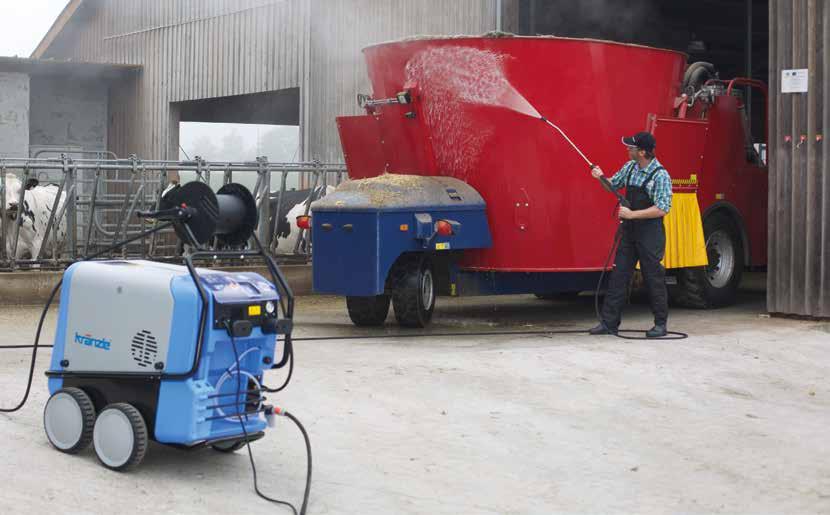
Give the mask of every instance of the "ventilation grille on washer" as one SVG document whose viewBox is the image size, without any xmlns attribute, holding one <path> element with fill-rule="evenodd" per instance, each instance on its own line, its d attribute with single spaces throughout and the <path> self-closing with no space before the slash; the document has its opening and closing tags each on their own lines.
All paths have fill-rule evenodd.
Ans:
<svg viewBox="0 0 830 515">
<path fill-rule="evenodd" d="M 131 347 L 131 351 L 133 358 L 140 367 L 147 368 L 152 367 L 156 361 L 158 350 L 158 346 L 157 341 L 150 331 L 142 330 L 134 336 Z"/>
</svg>

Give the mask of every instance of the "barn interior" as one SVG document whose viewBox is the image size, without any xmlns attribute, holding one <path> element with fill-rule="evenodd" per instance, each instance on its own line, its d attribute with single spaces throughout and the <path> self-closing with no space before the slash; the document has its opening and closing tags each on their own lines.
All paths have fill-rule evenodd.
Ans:
<svg viewBox="0 0 830 515">
<path fill-rule="evenodd" d="M 689 64 L 700 61 L 713 63 L 721 79 L 744 77 L 767 81 L 769 70 L 769 35 L 768 0 L 706 0 L 684 1 L 650 0 L 590 0 L 572 3 L 565 10 L 559 0 L 525 0 L 520 2 L 519 32 L 524 35 L 548 34 L 569 37 L 596 38 L 672 49 L 687 53 Z M 764 143 L 764 100 L 761 95 L 745 92 L 750 105 L 749 116 L 754 143 Z"/>
</svg>

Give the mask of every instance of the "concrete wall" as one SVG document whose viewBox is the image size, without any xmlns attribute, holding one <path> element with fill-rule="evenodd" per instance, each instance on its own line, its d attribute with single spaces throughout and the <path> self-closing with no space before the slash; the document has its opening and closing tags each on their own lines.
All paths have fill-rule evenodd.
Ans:
<svg viewBox="0 0 830 515">
<path fill-rule="evenodd" d="M 19 156 L 27 156 L 29 149 L 29 117 L 30 95 L 30 80 L 28 75 L 17 73 L 0 73 L 0 155 Z"/>
<path fill-rule="evenodd" d="M 39 147 L 75 147 L 87 150 L 107 150 L 108 85 L 102 81 L 77 82 L 58 78 L 34 77 L 31 81 L 31 102 L 29 142 L 33 152 Z"/>
</svg>

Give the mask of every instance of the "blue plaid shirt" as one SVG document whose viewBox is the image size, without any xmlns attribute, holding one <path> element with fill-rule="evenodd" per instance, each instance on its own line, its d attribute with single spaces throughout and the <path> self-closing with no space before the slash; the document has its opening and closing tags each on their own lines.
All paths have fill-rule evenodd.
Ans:
<svg viewBox="0 0 830 515">
<path fill-rule="evenodd" d="M 655 157 L 644 169 L 640 169 L 636 161 L 632 160 L 624 164 L 622 168 L 609 180 L 616 191 L 627 186 L 629 176 L 631 185 L 642 187 L 644 182 L 655 168 L 662 166 Z M 667 171 L 664 169 L 657 172 L 654 177 L 649 183 L 645 185 L 645 189 L 655 206 L 667 213 L 670 211 L 672 202 L 672 186 L 671 179 Z"/>
</svg>

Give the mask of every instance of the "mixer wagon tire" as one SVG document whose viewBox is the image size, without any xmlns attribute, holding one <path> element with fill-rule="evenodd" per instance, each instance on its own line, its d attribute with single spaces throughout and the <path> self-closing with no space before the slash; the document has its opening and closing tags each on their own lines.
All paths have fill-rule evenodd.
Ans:
<svg viewBox="0 0 830 515">
<path fill-rule="evenodd" d="M 728 216 L 715 214 L 704 220 L 704 232 L 709 265 L 705 267 L 679 269 L 677 273 L 677 285 L 669 289 L 673 301 L 681 306 L 702 309 L 726 306 L 734 303 L 742 276 L 744 251 L 740 231 Z"/>
<path fill-rule="evenodd" d="M 44 409 L 44 426 L 47 437 L 52 446 L 63 453 L 75 454 L 86 448 L 92 442 L 95 419 L 95 408 L 89 396 L 82 390 L 78 388 L 64 388 L 54 393 L 48 400 Z"/>
<path fill-rule="evenodd" d="M 148 433 L 145 421 L 139 411 L 133 406 L 127 403 L 118 403 L 108 405 L 99 413 L 94 425 L 93 438 L 93 444 L 96 455 L 101 463 L 107 468 L 117 471 L 123 471 L 136 466 L 143 460 L 148 446 Z"/>
<path fill-rule="evenodd" d="M 387 317 L 391 300 L 389 295 L 379 295 L 363 297 L 351 296 L 346 298 L 348 314 L 354 325 L 362 327 L 375 326 L 382 326 Z"/>
<path fill-rule="evenodd" d="M 429 259 L 418 254 L 403 257 L 396 262 L 390 273 L 392 286 L 393 284 L 392 302 L 396 319 L 399 324 L 404 327 L 423 328 L 429 324 L 435 307 L 436 291 L 435 276 Z"/>
<path fill-rule="evenodd" d="M 243 448 L 246 444 L 246 440 L 232 440 L 228 441 L 218 442 L 211 445 L 213 449 L 219 452 L 226 453 L 233 453 Z"/>
</svg>

